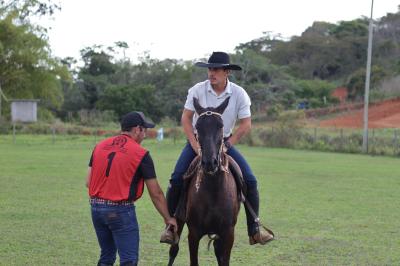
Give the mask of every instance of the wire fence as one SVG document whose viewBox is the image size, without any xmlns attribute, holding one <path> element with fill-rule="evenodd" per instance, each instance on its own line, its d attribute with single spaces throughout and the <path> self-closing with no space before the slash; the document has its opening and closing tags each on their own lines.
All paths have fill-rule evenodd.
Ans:
<svg viewBox="0 0 400 266">
<path fill-rule="evenodd" d="M 293 125 L 288 127 L 266 127 L 253 129 L 250 135 L 243 139 L 243 143 L 254 146 L 279 147 L 327 151 L 350 153 L 362 153 L 363 133 L 361 129 L 329 128 L 300 128 Z M 368 136 L 368 154 L 379 155 L 400 156 L 400 129 L 370 129 Z"/>
<path fill-rule="evenodd" d="M 104 138 L 116 135 L 120 133 L 119 124 L 113 123 L 105 124 L 102 126 L 92 127 L 68 123 L 45 123 L 41 122 L 33 123 L 5 123 L 0 120 L 0 138 L 4 141 L 9 140 L 16 144 L 29 135 L 36 136 L 40 135 L 47 136 L 47 140 L 50 140 L 53 144 L 58 141 L 62 140 L 63 141 L 76 138 L 80 136 L 84 136 L 93 139 L 94 143 Z M 150 139 L 156 139 L 160 141 L 164 138 L 171 139 L 174 143 L 185 138 L 183 131 L 180 127 L 161 127 L 147 130 L 146 137 Z"/>
<path fill-rule="evenodd" d="M 293 123 L 283 123 L 275 126 L 268 126 L 256 127 L 252 129 L 251 133 L 242 139 L 240 143 L 252 146 L 279 147 L 288 148 L 337 152 L 352 153 L 362 153 L 363 132 L 362 129 L 307 127 Z M 118 125 L 114 124 L 102 128 L 96 127 L 88 127 L 71 124 L 54 124 L 34 123 L 32 124 L 17 124 L 15 132 L 13 135 L 13 128 L 9 126 L 0 125 L 0 134 L 8 135 L 12 135 L 13 142 L 16 142 L 19 134 L 28 135 L 50 135 L 52 143 L 56 142 L 58 137 L 70 135 L 79 135 L 92 136 L 95 142 L 105 137 L 118 134 Z M 368 153 L 374 155 L 383 155 L 400 157 L 400 128 L 388 128 L 386 129 L 370 129 L 368 136 Z M 172 139 L 174 142 L 185 139 L 185 135 L 180 127 L 166 127 L 164 130 L 164 137 Z M 148 138 L 157 138 L 157 130 L 148 130 Z"/>
</svg>

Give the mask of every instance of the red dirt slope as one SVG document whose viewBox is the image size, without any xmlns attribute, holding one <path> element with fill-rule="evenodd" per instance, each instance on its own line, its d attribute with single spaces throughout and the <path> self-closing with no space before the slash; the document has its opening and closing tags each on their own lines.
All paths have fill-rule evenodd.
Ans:
<svg viewBox="0 0 400 266">
<path fill-rule="evenodd" d="M 388 100 L 373 104 L 370 104 L 369 109 L 369 128 L 400 128 L 400 98 Z M 341 115 L 334 118 L 320 121 L 319 125 L 325 127 L 352 128 L 363 128 L 363 108 L 353 111 L 352 112 Z"/>
</svg>

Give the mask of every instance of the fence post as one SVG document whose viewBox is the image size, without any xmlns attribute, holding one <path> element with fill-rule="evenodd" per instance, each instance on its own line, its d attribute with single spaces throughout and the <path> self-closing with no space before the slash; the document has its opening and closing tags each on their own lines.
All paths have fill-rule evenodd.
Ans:
<svg viewBox="0 0 400 266">
<path fill-rule="evenodd" d="M 317 129 L 315 126 L 314 131 L 314 144 L 318 143 L 317 142 Z"/>
<path fill-rule="evenodd" d="M 343 128 L 341 128 L 340 131 L 340 150 L 343 151 L 344 151 L 344 139 Z"/>
<path fill-rule="evenodd" d="M 375 153 L 376 153 L 375 146 L 376 139 L 375 138 L 375 128 L 373 128 L 372 131 L 372 137 L 370 141 L 370 150 L 371 150 Z"/>
<path fill-rule="evenodd" d="M 55 128 L 53 125 L 52 130 L 52 144 L 56 143 L 55 142 Z"/>
<path fill-rule="evenodd" d="M 97 141 L 97 130 L 95 129 L 93 130 L 94 140 L 94 145 L 96 145 Z"/>
<path fill-rule="evenodd" d="M 16 135 L 15 137 L 16 131 L 15 126 L 15 122 L 13 122 L 13 144 L 17 143 L 16 142 Z"/>
</svg>

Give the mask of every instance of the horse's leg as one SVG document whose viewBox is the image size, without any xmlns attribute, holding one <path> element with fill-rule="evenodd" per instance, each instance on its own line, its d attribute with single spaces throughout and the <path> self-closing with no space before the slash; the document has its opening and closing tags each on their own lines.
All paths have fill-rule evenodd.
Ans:
<svg viewBox="0 0 400 266">
<path fill-rule="evenodd" d="M 177 255 L 179 251 L 179 243 L 175 245 L 171 245 L 169 252 L 169 259 L 168 266 L 172 266 Z M 177 220 L 178 230 L 177 232 L 180 239 L 181 235 L 184 226 L 184 222 L 178 219 Z"/>
<path fill-rule="evenodd" d="M 216 255 L 218 263 L 219 266 L 229 266 L 231 250 L 233 245 L 234 239 L 234 227 L 231 227 L 225 232 L 220 237 L 214 244 L 215 255 Z"/>
<path fill-rule="evenodd" d="M 222 242 L 221 238 L 217 238 L 219 239 L 214 240 L 213 247 L 214 245 L 214 252 L 217 259 L 218 265 L 221 265 L 221 259 L 222 249 L 221 251 L 222 247 Z"/>
<path fill-rule="evenodd" d="M 197 231 L 196 232 L 195 228 L 189 228 L 189 233 L 188 238 L 189 242 L 190 258 L 190 265 L 193 266 L 198 266 L 198 252 L 199 242 L 201 238 L 201 237 Z"/>
</svg>

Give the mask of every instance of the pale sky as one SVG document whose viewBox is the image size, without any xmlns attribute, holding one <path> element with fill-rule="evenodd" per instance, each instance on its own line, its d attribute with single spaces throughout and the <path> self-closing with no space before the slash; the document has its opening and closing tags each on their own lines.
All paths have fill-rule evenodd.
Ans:
<svg viewBox="0 0 400 266">
<path fill-rule="evenodd" d="M 350 20 L 365 16 L 370 17 L 371 0 L 241 0 L 108 0 L 60 0 L 62 10 L 56 13 L 51 21 L 40 21 L 42 25 L 50 26 L 49 39 L 53 55 L 60 57 L 70 56 L 80 58 L 79 52 L 82 48 L 97 44 L 111 47 L 116 41 L 125 41 L 130 47 L 127 51 L 127 56 L 134 60 L 145 51 L 149 51 L 152 58 L 162 59 L 169 58 L 189 60 L 207 57 L 213 51 L 220 51 L 233 52 L 235 47 L 240 44 L 262 36 L 265 31 L 282 34 L 285 38 L 300 34 L 315 21 L 324 21 L 334 23 L 343 20 Z M 374 0 L 373 18 L 379 18 L 389 13 L 397 12 L 400 0 Z"/>
</svg>

